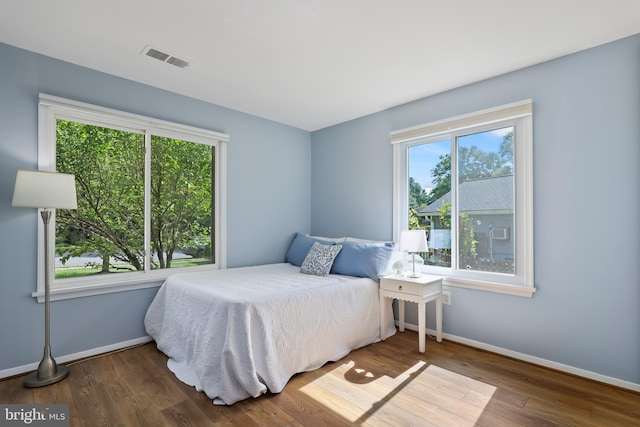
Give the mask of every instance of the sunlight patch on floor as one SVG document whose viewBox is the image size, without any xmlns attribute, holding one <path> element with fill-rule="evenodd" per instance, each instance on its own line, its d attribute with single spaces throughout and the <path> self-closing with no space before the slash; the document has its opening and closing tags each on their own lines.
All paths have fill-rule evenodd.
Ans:
<svg viewBox="0 0 640 427">
<path fill-rule="evenodd" d="M 334 369 L 300 388 L 302 392 L 349 422 L 366 425 L 380 419 L 395 425 L 404 425 L 417 423 L 438 425 L 449 424 L 464 426 L 473 426 L 480 417 L 496 391 L 496 387 L 434 365 L 421 361 L 402 372 L 388 375 L 376 369 L 375 365 L 358 366 L 351 360 L 335 367 Z M 371 417 L 375 419 L 367 422 Z"/>
</svg>

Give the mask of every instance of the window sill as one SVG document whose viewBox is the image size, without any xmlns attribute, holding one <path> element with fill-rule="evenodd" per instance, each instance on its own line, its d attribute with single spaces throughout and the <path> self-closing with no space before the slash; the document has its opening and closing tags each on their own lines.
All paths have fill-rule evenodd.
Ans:
<svg viewBox="0 0 640 427">
<path fill-rule="evenodd" d="M 153 279 L 153 281 L 145 282 L 121 283 L 77 286 L 69 287 L 59 287 L 50 290 L 50 301 L 56 301 L 91 296 L 142 289 L 161 286 L 162 280 Z M 45 303 L 44 291 L 31 293 L 36 298 L 38 303 Z"/>
<path fill-rule="evenodd" d="M 136 277 L 131 276 L 127 277 L 123 277 L 116 281 L 114 277 L 109 277 L 110 281 L 98 278 L 92 280 L 96 283 L 86 284 L 87 279 L 73 280 L 69 280 L 51 287 L 50 292 L 50 301 L 54 301 L 85 297 L 120 292 L 157 287 L 161 286 L 166 278 L 174 274 L 186 272 L 184 269 L 174 269 L 172 270 L 156 270 L 149 273 L 136 273 Z M 40 289 L 32 293 L 32 297 L 37 298 L 37 303 L 44 303 L 44 289 Z M 198 271 L 218 269 L 210 265 L 205 267 L 189 267 L 188 271 L 193 272 Z"/>
<path fill-rule="evenodd" d="M 529 287 L 494 283 L 456 278 L 446 277 L 443 281 L 443 285 L 448 286 L 470 289 L 478 290 L 497 293 L 532 298 L 537 289 L 533 287 Z"/>
</svg>

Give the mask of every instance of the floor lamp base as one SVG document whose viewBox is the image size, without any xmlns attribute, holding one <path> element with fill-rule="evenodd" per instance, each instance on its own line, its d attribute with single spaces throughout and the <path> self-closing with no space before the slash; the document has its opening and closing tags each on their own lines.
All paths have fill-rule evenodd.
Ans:
<svg viewBox="0 0 640 427">
<path fill-rule="evenodd" d="M 70 371 L 68 367 L 63 365 L 58 365 L 54 373 L 45 377 L 41 377 L 38 375 L 38 371 L 33 372 L 25 377 L 23 383 L 24 387 L 31 388 L 41 387 L 56 383 L 56 382 L 60 381 L 68 376 Z"/>
</svg>

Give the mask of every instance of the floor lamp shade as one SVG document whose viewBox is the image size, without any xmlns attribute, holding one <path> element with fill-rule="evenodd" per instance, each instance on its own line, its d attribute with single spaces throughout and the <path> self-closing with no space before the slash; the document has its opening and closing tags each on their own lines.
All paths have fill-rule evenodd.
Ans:
<svg viewBox="0 0 640 427">
<path fill-rule="evenodd" d="M 75 182 L 74 175 L 51 172 L 18 170 L 15 185 L 12 204 L 13 207 L 49 208 L 66 209 L 77 209 L 77 204 Z"/>
<path fill-rule="evenodd" d="M 57 364 L 51 355 L 50 336 L 50 279 L 52 278 L 49 242 L 49 226 L 52 209 L 77 209 L 75 181 L 74 175 L 51 172 L 18 170 L 16 177 L 12 205 L 14 207 L 41 208 L 41 215 L 44 226 L 44 261 L 45 272 L 44 276 L 45 292 L 44 314 L 45 320 L 45 341 L 43 357 L 36 371 L 26 376 L 23 383 L 25 387 L 41 387 L 55 383 L 65 378 L 69 373 L 68 367 Z"/>
</svg>

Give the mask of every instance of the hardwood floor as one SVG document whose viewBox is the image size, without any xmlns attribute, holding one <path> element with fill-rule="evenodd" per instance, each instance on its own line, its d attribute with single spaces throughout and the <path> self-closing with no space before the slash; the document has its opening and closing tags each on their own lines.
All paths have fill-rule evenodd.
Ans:
<svg viewBox="0 0 640 427">
<path fill-rule="evenodd" d="M 65 403 L 70 404 L 71 426 L 343 426 L 355 425 L 376 426 L 599 426 L 640 426 L 640 394 L 594 382 L 447 341 L 439 344 L 428 339 L 426 353 L 417 353 L 417 333 L 408 330 L 382 342 L 355 351 L 341 360 L 327 365 L 315 371 L 294 376 L 280 394 L 270 394 L 242 401 L 230 406 L 216 406 L 202 393 L 178 381 L 166 366 L 167 357 L 156 349 L 154 343 L 70 364 L 71 375 L 61 382 L 44 388 L 23 389 L 21 376 L 0 381 L 0 403 L 46 404 Z"/>
</svg>

